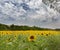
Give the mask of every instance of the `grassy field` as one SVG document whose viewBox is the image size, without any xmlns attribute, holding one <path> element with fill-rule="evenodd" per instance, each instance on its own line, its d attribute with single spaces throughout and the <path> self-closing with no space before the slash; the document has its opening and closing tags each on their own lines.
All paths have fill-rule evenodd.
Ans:
<svg viewBox="0 0 60 50">
<path fill-rule="evenodd" d="M 28 31 L 0 31 L 0 50 L 60 50 L 60 31 L 37 31 L 29 30 L 31 31 L 26 30 Z"/>
</svg>

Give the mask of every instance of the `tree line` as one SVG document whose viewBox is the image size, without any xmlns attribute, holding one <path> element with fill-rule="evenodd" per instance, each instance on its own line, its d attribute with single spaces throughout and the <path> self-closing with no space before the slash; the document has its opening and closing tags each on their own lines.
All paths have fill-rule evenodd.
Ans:
<svg viewBox="0 0 60 50">
<path fill-rule="evenodd" d="M 25 26 L 20 25 L 22 26 L 11 24 L 13 25 L 10 25 L 0 24 L 0 30 L 52 30 L 54 29 L 43 28 L 38 27 L 34 26 L 30 27 L 30 26 L 23 25 Z M 55 29 L 56 30 L 60 30 L 60 29 Z"/>
</svg>

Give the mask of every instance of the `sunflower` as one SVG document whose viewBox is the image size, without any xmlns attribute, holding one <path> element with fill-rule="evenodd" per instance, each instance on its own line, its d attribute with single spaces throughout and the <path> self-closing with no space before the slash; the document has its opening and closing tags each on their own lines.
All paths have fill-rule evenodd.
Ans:
<svg viewBox="0 0 60 50">
<path fill-rule="evenodd" d="M 41 35 L 44 35 L 42 32 Z"/>
<path fill-rule="evenodd" d="M 48 34 L 45 35 L 48 36 Z"/>
<path fill-rule="evenodd" d="M 29 41 L 35 41 L 36 39 L 36 35 L 30 35 L 28 38 Z"/>
</svg>

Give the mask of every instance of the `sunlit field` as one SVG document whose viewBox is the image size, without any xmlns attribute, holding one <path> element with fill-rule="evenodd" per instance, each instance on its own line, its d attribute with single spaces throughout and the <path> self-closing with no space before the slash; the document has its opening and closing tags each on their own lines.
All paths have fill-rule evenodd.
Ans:
<svg viewBox="0 0 60 50">
<path fill-rule="evenodd" d="M 0 31 L 0 50 L 60 50 L 60 31 L 35 31 L 32 30 L 28 31 Z"/>
</svg>

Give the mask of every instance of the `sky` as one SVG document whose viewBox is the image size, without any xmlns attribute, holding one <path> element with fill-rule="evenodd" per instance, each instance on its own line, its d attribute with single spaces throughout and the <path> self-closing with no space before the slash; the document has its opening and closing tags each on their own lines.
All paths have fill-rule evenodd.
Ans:
<svg viewBox="0 0 60 50">
<path fill-rule="evenodd" d="M 0 0 L 0 23 L 5 24 L 9 24 L 7 25 L 13 24 L 18 25 L 22 25 L 35 26 L 46 28 L 50 28 L 55 29 L 56 28 L 60 28 L 60 14 L 57 10 L 60 10 L 59 7 L 60 7 L 60 3 L 58 4 L 53 5 L 58 9 L 56 10 L 57 9 L 51 8 L 50 9 L 50 5 L 49 7 L 50 3 L 45 4 L 45 3 L 41 1 L 43 0 Z M 46 0 L 45 2 L 47 2 Z M 57 5 L 58 5 L 58 6 L 57 7 Z"/>
</svg>

